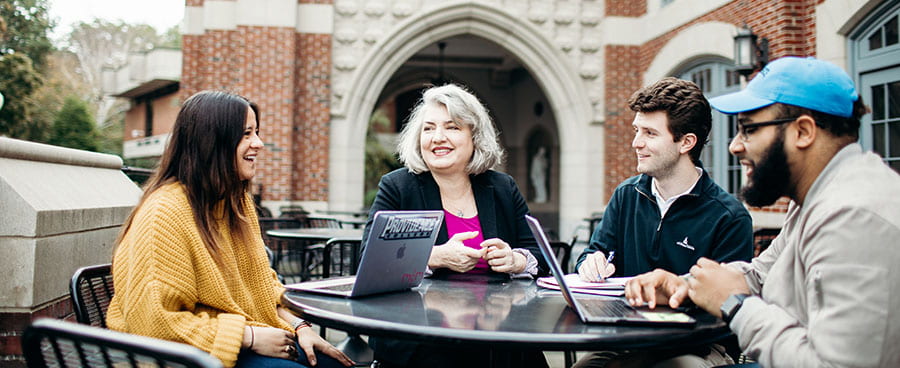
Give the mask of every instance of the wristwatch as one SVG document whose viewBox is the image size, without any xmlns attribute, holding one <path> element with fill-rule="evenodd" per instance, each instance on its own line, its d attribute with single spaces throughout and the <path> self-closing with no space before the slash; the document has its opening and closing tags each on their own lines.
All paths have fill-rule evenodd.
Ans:
<svg viewBox="0 0 900 368">
<path fill-rule="evenodd" d="M 307 321 L 300 318 L 295 318 L 291 324 L 292 330 L 296 333 L 297 330 L 302 327 L 312 327 L 311 323 Z"/>
<path fill-rule="evenodd" d="M 726 299 L 720 307 L 720 311 L 723 319 L 726 323 L 730 323 L 734 316 L 740 309 L 745 299 L 751 295 L 747 294 L 732 294 Z"/>
</svg>

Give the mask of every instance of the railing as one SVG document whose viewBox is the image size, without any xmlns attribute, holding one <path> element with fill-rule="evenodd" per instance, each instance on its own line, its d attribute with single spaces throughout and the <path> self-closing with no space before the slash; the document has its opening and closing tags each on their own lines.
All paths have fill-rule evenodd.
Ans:
<svg viewBox="0 0 900 368">
<path fill-rule="evenodd" d="M 129 177 L 133 181 L 140 185 L 147 181 L 154 172 L 154 170 L 150 169 L 134 167 L 126 166 L 121 167 L 121 171 Z"/>
</svg>

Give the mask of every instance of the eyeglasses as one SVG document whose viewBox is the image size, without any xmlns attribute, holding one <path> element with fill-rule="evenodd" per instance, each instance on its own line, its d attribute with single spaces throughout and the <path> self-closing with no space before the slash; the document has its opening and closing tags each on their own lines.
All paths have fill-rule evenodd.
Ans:
<svg viewBox="0 0 900 368">
<path fill-rule="evenodd" d="M 738 122 L 738 135 L 743 143 L 749 141 L 749 136 L 754 133 L 756 129 L 760 127 L 774 125 L 778 125 L 786 123 L 791 122 L 797 119 L 799 117 L 795 117 L 791 118 L 786 118 L 760 122 L 744 123 Z"/>
</svg>

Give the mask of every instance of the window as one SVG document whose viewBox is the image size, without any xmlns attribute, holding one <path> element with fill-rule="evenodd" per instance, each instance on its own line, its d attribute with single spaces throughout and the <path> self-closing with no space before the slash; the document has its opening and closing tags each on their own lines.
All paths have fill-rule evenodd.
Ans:
<svg viewBox="0 0 900 368">
<path fill-rule="evenodd" d="M 735 118 L 713 110 L 712 127 L 707 144 L 701 156 L 701 161 L 713 180 L 724 189 L 730 193 L 737 194 L 741 186 L 741 167 L 737 159 L 728 152 L 728 146 L 735 135 L 736 125 Z M 740 75 L 733 70 L 733 64 L 725 60 L 712 60 L 706 59 L 692 64 L 681 72 L 676 73 L 676 77 L 692 81 L 697 84 L 708 98 L 740 90 Z"/>
<path fill-rule="evenodd" d="M 872 110 L 871 118 L 872 150 L 883 157 L 886 162 L 895 170 L 900 172 L 900 81 L 892 81 L 892 82 L 870 86 L 871 98 L 869 102 Z"/>
<path fill-rule="evenodd" d="M 866 150 L 871 150 L 882 156 L 885 162 L 896 171 L 900 172 L 900 37 L 898 37 L 898 19 L 900 19 L 900 4 L 893 2 L 887 2 L 870 13 L 850 35 L 852 44 L 850 57 L 851 73 L 859 79 L 858 87 L 864 103 L 870 107 L 872 112 L 864 116 L 860 132 L 860 142 Z"/>
</svg>

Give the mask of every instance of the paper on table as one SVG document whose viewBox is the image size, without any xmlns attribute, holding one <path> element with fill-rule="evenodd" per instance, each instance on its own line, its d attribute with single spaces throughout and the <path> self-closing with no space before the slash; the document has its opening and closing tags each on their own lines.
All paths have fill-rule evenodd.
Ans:
<svg viewBox="0 0 900 368">
<path fill-rule="evenodd" d="M 571 291 L 586 294 L 613 296 L 620 296 L 624 295 L 624 285 L 632 277 L 622 277 L 608 278 L 603 282 L 588 282 L 581 280 L 577 273 L 564 275 L 566 283 Z M 538 277 L 537 285 L 547 289 L 560 290 L 555 277 Z"/>
<path fill-rule="evenodd" d="M 588 294 L 592 295 L 613 296 L 617 297 L 624 296 L 624 288 L 614 289 L 600 289 L 578 288 L 571 288 L 570 286 L 570 291 L 574 293 Z M 538 285 L 544 288 L 547 292 L 554 291 L 560 291 L 558 285 L 551 285 L 543 283 L 542 284 L 539 280 Z"/>
<path fill-rule="evenodd" d="M 577 273 L 571 273 L 564 276 L 567 286 L 573 289 L 624 289 L 625 283 L 633 277 L 612 277 L 608 278 L 603 282 L 591 282 L 583 281 Z M 538 285 L 546 287 L 551 285 L 555 287 L 552 288 L 558 289 L 558 284 L 554 276 L 544 277 L 538 278 Z"/>
</svg>

